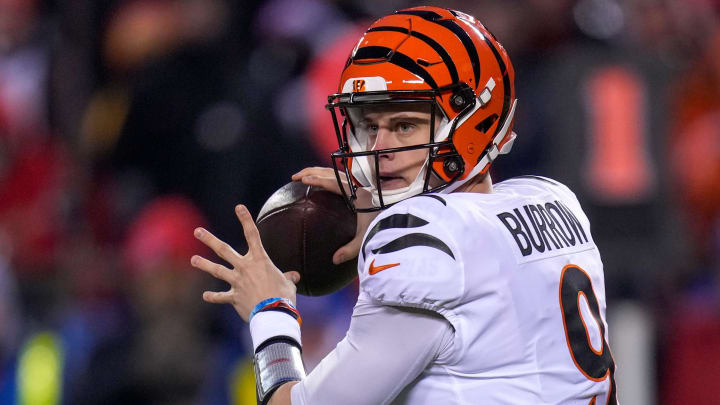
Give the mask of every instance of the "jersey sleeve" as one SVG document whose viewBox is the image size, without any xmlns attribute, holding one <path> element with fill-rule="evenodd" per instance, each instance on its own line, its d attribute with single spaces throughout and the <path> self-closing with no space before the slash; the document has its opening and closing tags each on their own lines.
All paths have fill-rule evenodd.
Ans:
<svg viewBox="0 0 720 405">
<path fill-rule="evenodd" d="M 443 317 L 428 311 L 377 305 L 368 302 L 359 302 L 354 309 L 350 327 L 346 336 L 305 379 L 291 388 L 291 405 L 388 404 L 427 367 L 429 363 L 439 356 L 452 342 L 453 329 Z"/>
<path fill-rule="evenodd" d="M 421 196 L 400 203 L 383 212 L 373 223 L 367 233 L 361 249 L 361 258 L 359 262 L 360 294 L 378 304 L 420 308 L 434 311 L 446 316 L 458 303 L 462 297 L 464 289 L 463 261 L 458 246 L 452 235 L 450 226 L 453 216 L 452 209 L 442 204 L 442 200 Z"/>
</svg>

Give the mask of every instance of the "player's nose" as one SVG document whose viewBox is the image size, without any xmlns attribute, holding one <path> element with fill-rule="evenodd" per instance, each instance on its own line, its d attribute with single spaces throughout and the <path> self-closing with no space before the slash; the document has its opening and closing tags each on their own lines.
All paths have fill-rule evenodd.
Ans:
<svg viewBox="0 0 720 405">
<path fill-rule="evenodd" d="M 386 127 L 380 127 L 378 130 L 376 140 L 372 150 L 379 150 L 386 149 L 394 147 L 393 142 L 393 134 L 391 130 Z M 394 154 L 381 154 L 382 157 L 390 157 Z"/>
</svg>

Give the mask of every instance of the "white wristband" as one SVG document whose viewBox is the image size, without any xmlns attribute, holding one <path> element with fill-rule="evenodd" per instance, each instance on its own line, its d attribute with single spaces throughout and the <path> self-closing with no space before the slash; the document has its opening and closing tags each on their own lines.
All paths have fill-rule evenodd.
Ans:
<svg viewBox="0 0 720 405">
<path fill-rule="evenodd" d="M 276 336 L 287 336 L 294 339 L 301 345 L 301 334 L 300 327 L 296 319 L 290 315 L 280 311 L 264 311 L 258 313 L 252 317 L 249 324 L 253 345 L 253 350 L 256 351 L 258 347 L 264 342 L 269 339 Z"/>
</svg>

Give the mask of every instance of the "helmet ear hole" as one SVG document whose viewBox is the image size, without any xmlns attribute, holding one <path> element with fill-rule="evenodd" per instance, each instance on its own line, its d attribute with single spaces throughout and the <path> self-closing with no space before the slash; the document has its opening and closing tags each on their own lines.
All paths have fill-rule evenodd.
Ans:
<svg viewBox="0 0 720 405">
<path fill-rule="evenodd" d="M 453 92 L 453 94 L 450 98 L 450 103 L 452 108 L 457 112 L 461 111 L 464 109 L 474 101 L 475 97 L 474 93 L 472 89 L 466 85 L 464 85 Z"/>
<path fill-rule="evenodd" d="M 453 156 L 445 159 L 443 163 L 443 169 L 447 177 L 452 177 L 456 174 L 463 169 L 463 163 L 462 159 L 458 156 Z"/>
<path fill-rule="evenodd" d="M 498 119 L 498 115 L 497 114 L 493 114 L 487 117 L 474 128 L 482 133 L 486 133 L 492 126 L 496 121 Z"/>
</svg>

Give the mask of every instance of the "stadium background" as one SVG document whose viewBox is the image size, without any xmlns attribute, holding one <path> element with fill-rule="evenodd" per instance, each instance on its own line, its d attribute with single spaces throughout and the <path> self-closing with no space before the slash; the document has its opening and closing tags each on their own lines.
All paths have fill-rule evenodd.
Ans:
<svg viewBox="0 0 720 405">
<path fill-rule="evenodd" d="M 327 165 L 336 143 L 324 105 L 350 49 L 373 17 L 421 2 L 340 0 L 110 0 L 104 1 L 0 0 L 0 404 L 254 404 L 254 384 L 248 360 L 247 329 L 233 311 L 201 302 L 202 290 L 223 287 L 189 267 L 189 255 L 203 251 L 191 238 L 191 229 L 202 223 L 242 249 L 242 234 L 231 207 L 242 201 L 256 214 L 263 201 L 298 169 L 310 165 Z M 522 173 L 550 176 L 571 186 L 585 206 L 605 262 L 612 346 L 618 366 L 619 398 L 624 404 L 710 404 L 720 398 L 720 157 L 720 3 L 716 0 L 441 0 L 433 3 L 477 15 L 503 42 L 515 64 L 519 100 L 516 149 L 493 167 L 496 181 Z M 326 298 L 298 299 L 305 321 L 303 336 L 308 367 L 315 365 L 345 333 L 356 294 L 356 285 Z"/>
</svg>

